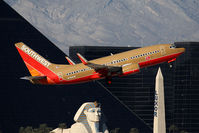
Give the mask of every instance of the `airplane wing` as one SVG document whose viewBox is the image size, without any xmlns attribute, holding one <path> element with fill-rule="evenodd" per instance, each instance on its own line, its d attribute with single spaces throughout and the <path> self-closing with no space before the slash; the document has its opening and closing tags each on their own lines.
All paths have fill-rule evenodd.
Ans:
<svg viewBox="0 0 199 133">
<path fill-rule="evenodd" d="M 94 70 L 102 74 L 114 73 L 118 73 L 122 72 L 122 67 L 120 66 L 110 66 L 98 64 L 92 63 L 86 60 L 81 54 L 77 53 L 78 56 L 83 64 L 86 65 L 91 68 L 96 69 Z"/>
<path fill-rule="evenodd" d="M 122 67 L 118 66 L 108 66 L 104 65 L 96 64 L 89 62 L 88 61 L 87 66 L 88 66 L 96 70 L 97 71 L 99 71 L 103 69 L 108 71 L 111 72 L 120 72 L 122 69 Z"/>
</svg>

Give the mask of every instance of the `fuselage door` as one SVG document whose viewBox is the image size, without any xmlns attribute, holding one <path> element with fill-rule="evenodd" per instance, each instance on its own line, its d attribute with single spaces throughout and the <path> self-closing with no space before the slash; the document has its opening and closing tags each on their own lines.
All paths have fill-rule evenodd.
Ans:
<svg viewBox="0 0 199 133">
<path fill-rule="evenodd" d="M 166 54 L 165 47 L 166 46 L 160 46 L 160 49 L 161 55 L 165 55 Z"/>
</svg>

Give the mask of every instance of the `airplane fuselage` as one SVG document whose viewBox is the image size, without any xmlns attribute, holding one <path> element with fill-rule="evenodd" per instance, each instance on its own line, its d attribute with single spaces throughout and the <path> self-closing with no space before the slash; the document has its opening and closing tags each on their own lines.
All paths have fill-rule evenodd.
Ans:
<svg viewBox="0 0 199 133">
<path fill-rule="evenodd" d="M 47 76 L 47 80 L 40 80 L 36 83 L 47 84 L 72 84 L 91 81 L 92 80 L 96 80 L 109 77 L 118 76 L 123 76 L 136 73 L 140 71 L 142 68 L 155 65 L 161 63 L 166 62 L 170 62 L 174 61 L 177 57 L 185 51 L 185 49 L 183 48 L 175 48 L 174 45 L 168 44 L 161 44 L 157 45 L 154 45 L 136 49 L 116 54 L 96 59 L 88 61 L 92 65 L 87 65 L 86 63 L 82 63 L 71 65 L 62 65 L 45 62 L 48 66 L 45 66 L 41 63 L 35 63 L 40 61 L 36 60 L 32 57 L 27 61 L 23 57 L 25 64 L 26 62 L 27 67 L 37 71 L 36 75 L 31 74 L 31 75 L 36 76 Z M 16 46 L 18 50 L 22 56 L 31 56 L 26 53 L 22 50 L 20 49 L 21 45 L 20 46 Z M 114 70 L 114 67 L 118 68 L 118 70 Z M 31 62 L 36 62 L 34 63 L 27 63 L 28 61 Z M 97 65 L 96 69 L 93 68 Z M 94 67 L 91 66 L 94 64 Z M 41 71 L 38 70 L 41 69 Z"/>
</svg>

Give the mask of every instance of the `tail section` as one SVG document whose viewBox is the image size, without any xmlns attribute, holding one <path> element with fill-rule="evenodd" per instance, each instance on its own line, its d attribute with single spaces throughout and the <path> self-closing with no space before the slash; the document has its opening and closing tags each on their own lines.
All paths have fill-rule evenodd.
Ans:
<svg viewBox="0 0 199 133">
<path fill-rule="evenodd" d="M 55 83 L 58 78 L 58 77 L 53 71 L 54 65 L 41 56 L 30 48 L 23 43 L 21 41 L 20 43 L 16 43 L 15 45 L 24 62 L 28 69 L 32 77 L 39 77 L 39 76 L 43 77 L 45 76 L 47 77 L 46 80 L 42 79 L 43 80 L 36 78 L 37 79 L 37 81 L 35 80 L 35 83 L 38 83 L 38 79 L 39 81 L 41 80 L 41 84 L 51 84 Z M 31 79 L 35 79 L 35 78 L 29 78 Z M 31 81 L 33 80 L 29 80 Z"/>
</svg>

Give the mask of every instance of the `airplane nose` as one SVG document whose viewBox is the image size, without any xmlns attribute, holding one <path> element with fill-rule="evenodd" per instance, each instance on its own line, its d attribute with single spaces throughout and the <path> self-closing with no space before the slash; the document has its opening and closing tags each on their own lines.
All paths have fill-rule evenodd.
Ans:
<svg viewBox="0 0 199 133">
<path fill-rule="evenodd" d="M 187 50 L 184 48 L 182 48 L 182 51 L 185 52 Z"/>
<path fill-rule="evenodd" d="M 179 51 L 182 53 L 184 53 L 186 49 L 184 48 L 179 48 Z"/>
</svg>

